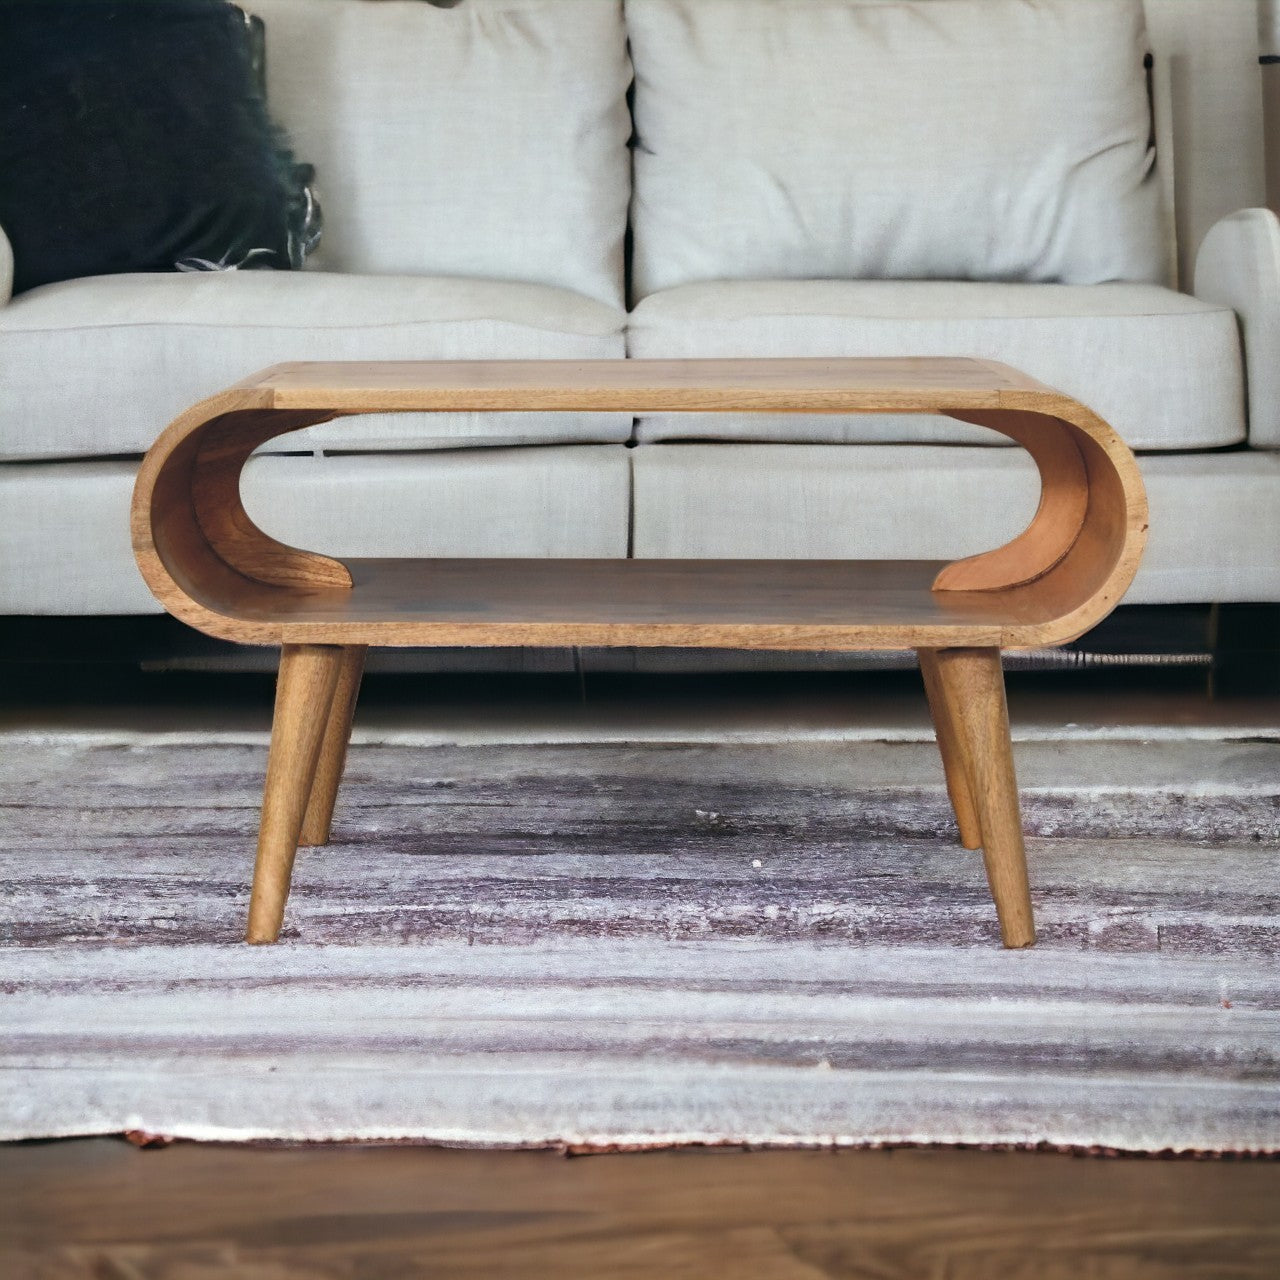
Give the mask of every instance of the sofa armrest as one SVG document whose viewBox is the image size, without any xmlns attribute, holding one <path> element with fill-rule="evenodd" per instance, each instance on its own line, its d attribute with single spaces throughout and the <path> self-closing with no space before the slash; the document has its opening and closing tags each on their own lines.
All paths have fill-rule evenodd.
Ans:
<svg viewBox="0 0 1280 1280">
<path fill-rule="evenodd" d="M 1196 258 L 1193 293 L 1198 298 L 1234 309 L 1242 329 L 1247 385 L 1249 417 L 1249 443 L 1258 448 L 1280 448 L 1280 219 L 1268 208 L 1248 208 L 1226 216 L 1213 225 L 1204 238 Z"/>
<path fill-rule="evenodd" d="M 13 257 L 11 245 L 2 228 L 0 228 L 0 307 L 9 301 L 12 291 L 13 269 Z"/>
</svg>

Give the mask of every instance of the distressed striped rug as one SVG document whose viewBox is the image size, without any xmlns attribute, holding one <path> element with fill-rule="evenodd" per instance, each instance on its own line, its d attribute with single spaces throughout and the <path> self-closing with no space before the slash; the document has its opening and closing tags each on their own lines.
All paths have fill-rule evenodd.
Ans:
<svg viewBox="0 0 1280 1280">
<path fill-rule="evenodd" d="M 598 1149 L 675 1143 L 1048 1145 L 1140 1151 L 1280 1150 L 1280 744 L 1270 738 L 1026 740 L 1017 745 L 1040 943 L 1027 953 L 1000 951 L 979 857 L 955 846 L 933 744 L 922 741 L 444 743 L 365 739 L 354 746 L 331 847 L 299 855 L 284 942 L 272 949 L 240 946 L 265 751 L 261 737 L 7 733 L 0 776 L 0 1139 L 126 1132 L 216 1140 L 388 1140 Z"/>
</svg>

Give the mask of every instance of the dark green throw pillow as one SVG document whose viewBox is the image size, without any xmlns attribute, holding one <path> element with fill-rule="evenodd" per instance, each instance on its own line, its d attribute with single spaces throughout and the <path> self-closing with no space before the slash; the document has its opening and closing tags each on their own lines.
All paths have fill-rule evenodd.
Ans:
<svg viewBox="0 0 1280 1280">
<path fill-rule="evenodd" d="M 261 24 L 224 0 L 0 0 L 0 223 L 14 251 L 14 293 L 63 279 L 120 272 L 299 267 L 318 234 L 318 213 L 310 192 L 311 166 L 297 164 L 282 133 L 270 121 L 263 92 Z"/>
</svg>

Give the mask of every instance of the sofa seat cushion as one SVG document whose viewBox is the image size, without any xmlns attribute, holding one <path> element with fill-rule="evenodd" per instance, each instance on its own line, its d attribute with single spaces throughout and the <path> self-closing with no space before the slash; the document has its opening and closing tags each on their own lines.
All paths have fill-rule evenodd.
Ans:
<svg viewBox="0 0 1280 1280">
<path fill-rule="evenodd" d="M 143 453 L 172 418 L 195 402 L 274 363 L 303 360 L 521 359 L 615 359 L 624 355 L 624 315 L 612 307 L 564 290 L 543 286 L 460 279 L 356 276 L 321 273 L 227 273 L 167 275 L 123 275 L 64 282 L 31 290 L 0 309 L 0 379 L 5 401 L 0 421 L 0 457 L 10 460 L 104 456 Z M 631 432 L 631 414 L 386 415 L 344 419 L 272 442 L 272 451 L 301 448 L 380 450 L 562 442 L 623 443 Z"/>
<path fill-rule="evenodd" d="M 631 314 L 628 351 L 634 358 L 836 356 L 969 356 L 1003 361 L 1089 405 L 1137 449 L 1168 450 L 1232 445 L 1245 439 L 1243 373 L 1236 317 L 1232 311 L 1158 286 L 1113 284 L 1094 286 L 988 284 L 965 282 L 795 281 L 731 281 L 682 286 L 647 297 Z M 679 438 L 795 442 L 1005 441 L 991 432 L 930 415 L 654 415 L 640 420 L 639 439 L 653 441 Z"/>
<path fill-rule="evenodd" d="M 1034 466 L 1021 450 L 921 445 L 874 445 L 851 449 L 828 445 L 672 444 L 633 448 L 633 555 L 639 558 L 868 558 L 947 559 L 992 549 L 1023 530 L 1036 509 L 1039 487 Z M 1280 600 L 1280 455 L 1257 449 L 1221 453 L 1147 456 L 1139 459 L 1150 502 L 1150 540 L 1125 603 L 1255 602 Z"/>
<path fill-rule="evenodd" d="M 464 450 L 392 456 L 261 457 L 251 460 L 242 477 L 248 512 L 268 533 L 297 545 L 339 557 L 622 557 L 627 554 L 630 504 L 630 450 L 622 446 L 568 446 L 551 448 Z M 0 580 L 0 614 L 143 614 L 163 611 L 137 570 L 130 542 L 129 511 L 138 463 L 133 460 L 85 460 L 0 466 L 0 543 L 7 559 Z"/>
</svg>

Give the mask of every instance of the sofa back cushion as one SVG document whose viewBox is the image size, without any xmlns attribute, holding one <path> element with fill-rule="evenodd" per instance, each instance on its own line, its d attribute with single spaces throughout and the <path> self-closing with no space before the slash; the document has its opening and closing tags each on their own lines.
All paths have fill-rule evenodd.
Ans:
<svg viewBox="0 0 1280 1280">
<path fill-rule="evenodd" d="M 696 0 L 625 0 L 635 71 L 634 296 L 697 280 L 760 278 L 926 278 L 1053 282 L 1163 281 L 1169 259 L 1155 159 L 1145 57 L 1148 51 L 1141 0 Z"/>
<path fill-rule="evenodd" d="M 631 76 L 620 0 L 461 0 L 452 7 L 407 0 L 240 0 L 265 20 L 268 93 L 272 113 L 290 133 L 299 154 L 315 165 L 325 219 L 325 236 L 313 264 L 323 269 L 353 272 L 494 278 L 564 287 L 617 306 L 623 299 L 623 250 L 630 186 L 628 90 Z"/>
<path fill-rule="evenodd" d="M 1263 104 L 1257 18 L 1253 5 L 1230 0 L 1146 0 L 1144 5 L 1155 61 L 1153 73 L 1159 165 L 1170 211 L 1176 219 L 1176 246 L 1181 285 L 1190 288 L 1195 255 L 1205 234 L 1218 219 L 1237 210 L 1266 204 Z"/>
</svg>

